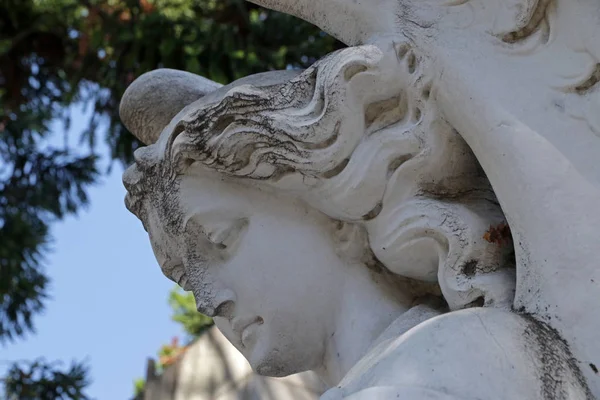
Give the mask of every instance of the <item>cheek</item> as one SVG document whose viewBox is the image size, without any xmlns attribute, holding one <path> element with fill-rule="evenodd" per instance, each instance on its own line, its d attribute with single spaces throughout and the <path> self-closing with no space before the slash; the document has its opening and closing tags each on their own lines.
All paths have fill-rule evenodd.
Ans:
<svg viewBox="0 0 600 400">
<path fill-rule="evenodd" d="M 253 259 L 254 267 L 261 276 L 260 278 L 274 288 L 280 286 L 290 297 L 293 293 L 300 292 L 304 295 L 309 293 L 309 288 L 321 286 L 321 282 L 333 271 L 332 265 L 339 264 L 340 260 L 337 256 L 329 232 L 317 223 L 308 223 L 299 219 L 297 220 L 284 220 L 276 226 L 270 225 L 266 230 L 266 224 L 257 228 L 257 232 L 253 237 L 254 246 L 258 251 L 249 252 L 248 257 Z"/>
<path fill-rule="evenodd" d="M 294 218 L 276 217 L 265 215 L 254 215 L 246 232 L 235 252 L 220 268 L 219 275 L 224 284 L 235 292 L 237 298 L 236 313 L 252 312 L 259 314 L 267 320 L 269 316 L 296 313 L 298 309 L 307 308 L 313 312 L 318 308 L 325 292 L 329 291 L 337 283 L 334 265 L 341 263 L 335 252 L 328 231 L 316 221 Z"/>
<path fill-rule="evenodd" d="M 272 301 L 273 296 L 279 297 L 279 291 L 293 284 L 299 269 L 304 262 L 302 251 L 295 247 L 294 241 L 286 237 L 286 231 L 268 229 L 258 226 L 249 231 L 245 238 L 238 248 L 234 256 L 229 259 L 223 267 L 221 276 L 235 287 L 234 291 L 244 298 L 244 302 L 262 302 L 264 297 L 270 297 L 265 301 Z"/>
</svg>

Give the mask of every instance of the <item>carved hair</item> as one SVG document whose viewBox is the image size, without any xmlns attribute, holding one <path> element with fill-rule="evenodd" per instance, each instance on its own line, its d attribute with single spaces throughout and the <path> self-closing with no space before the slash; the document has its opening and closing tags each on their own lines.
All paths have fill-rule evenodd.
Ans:
<svg viewBox="0 0 600 400">
<path fill-rule="evenodd" d="M 140 217 L 139 198 L 149 180 L 141 178 L 151 168 L 160 168 L 161 179 L 175 181 L 177 176 L 198 168 L 208 168 L 236 179 L 253 179 L 268 187 L 299 197 L 334 220 L 341 221 L 339 235 L 355 238 L 344 246 L 369 246 L 374 258 L 393 273 L 426 282 L 437 282 L 451 309 L 463 308 L 481 300 L 488 305 L 508 305 L 513 301 L 514 275 L 504 259 L 511 247 L 484 239 L 486 229 L 505 221 L 487 180 L 469 149 L 456 132 L 444 121 L 435 105 L 431 83 L 425 80 L 422 59 L 404 44 L 388 54 L 373 46 L 353 47 L 331 54 L 297 76 L 284 82 L 265 86 L 236 85 L 214 102 L 201 107 L 183 117 L 174 128 L 164 132 L 169 137 L 139 153 L 137 173 L 128 172 L 124 179 L 130 193 L 127 206 Z M 349 224 L 368 234 L 347 234 Z"/>
</svg>

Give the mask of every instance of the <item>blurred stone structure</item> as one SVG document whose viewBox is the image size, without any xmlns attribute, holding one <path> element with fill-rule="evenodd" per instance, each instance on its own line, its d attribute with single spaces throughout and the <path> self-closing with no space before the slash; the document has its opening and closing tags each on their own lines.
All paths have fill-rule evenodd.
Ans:
<svg viewBox="0 0 600 400">
<path fill-rule="evenodd" d="M 223 336 L 216 327 L 212 327 L 195 342 L 188 349 L 177 361 L 158 376 L 154 374 L 154 361 L 149 359 L 146 388 L 142 400 L 285 400 L 289 399 L 300 400 L 310 400 L 317 399 L 327 389 L 313 373 L 303 373 L 283 378 L 275 378 L 263 377 L 252 371 L 247 361 Z"/>
</svg>

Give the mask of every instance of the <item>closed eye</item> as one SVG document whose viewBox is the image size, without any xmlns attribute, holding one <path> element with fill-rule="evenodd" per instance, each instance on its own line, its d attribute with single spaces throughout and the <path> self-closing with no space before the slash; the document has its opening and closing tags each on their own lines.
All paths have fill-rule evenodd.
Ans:
<svg viewBox="0 0 600 400">
<path fill-rule="evenodd" d="M 188 249 L 195 249 L 195 251 L 200 253 L 208 260 L 213 258 L 223 261 L 234 253 L 242 238 L 249 224 L 248 218 L 232 218 L 219 213 L 212 213 L 210 214 L 195 214 L 185 221 L 184 225 L 185 239 L 186 245 Z"/>
<path fill-rule="evenodd" d="M 211 229 L 210 227 L 206 226 L 208 240 L 219 250 L 226 250 L 230 252 L 234 251 L 241 239 L 248 225 L 248 218 L 240 218 L 226 225 Z"/>
</svg>

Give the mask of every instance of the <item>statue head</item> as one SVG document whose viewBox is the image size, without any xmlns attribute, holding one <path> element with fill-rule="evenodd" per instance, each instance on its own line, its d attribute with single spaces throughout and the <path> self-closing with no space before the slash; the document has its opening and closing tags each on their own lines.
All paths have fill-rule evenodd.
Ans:
<svg viewBox="0 0 600 400">
<path fill-rule="evenodd" d="M 511 248 L 485 239 L 487 229 L 505 220 L 490 187 L 469 148 L 445 122 L 432 101 L 435 89 L 420 72 L 417 56 L 399 48 L 389 54 L 372 45 L 345 49 L 327 56 L 305 71 L 277 71 L 251 76 L 221 88 L 190 76 L 188 82 L 179 71 L 160 70 L 135 82 L 125 95 L 121 112 L 128 128 L 149 145 L 135 152 L 135 164 L 124 173 L 128 208 L 143 222 L 162 272 L 185 289 L 194 292 L 199 312 L 215 317 L 216 324 L 260 374 L 282 376 L 316 367 L 322 354 L 327 325 L 334 315 L 347 274 L 363 274 L 383 287 L 393 280 L 398 302 L 411 303 L 426 295 L 441 295 L 451 310 L 477 305 L 498 306 L 509 305 L 513 297 L 514 279 L 505 257 Z M 145 97 L 161 97 L 161 84 L 168 93 L 156 118 Z M 159 87 L 148 91 L 148 81 Z M 391 62 L 401 67 L 388 68 Z"/>
</svg>

